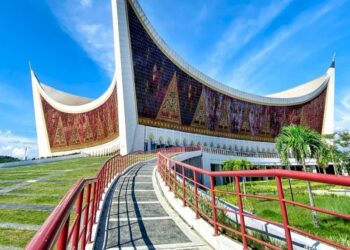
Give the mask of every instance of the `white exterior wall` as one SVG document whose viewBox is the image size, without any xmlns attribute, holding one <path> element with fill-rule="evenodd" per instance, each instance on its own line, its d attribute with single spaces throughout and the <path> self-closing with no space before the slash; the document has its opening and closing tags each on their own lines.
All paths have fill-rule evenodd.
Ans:
<svg viewBox="0 0 350 250">
<path fill-rule="evenodd" d="M 237 147 L 239 151 L 242 147 L 244 151 L 263 152 L 276 152 L 275 145 L 274 143 L 269 142 L 251 141 L 217 137 L 190 133 L 173 130 L 153 127 L 145 126 L 145 135 L 144 139 L 150 143 L 150 139 L 151 133 L 154 137 L 154 143 L 160 144 L 159 139 L 161 136 L 165 145 L 169 137 L 172 141 L 174 146 L 177 138 L 179 141 L 179 145 L 183 145 L 184 138 L 187 142 L 187 146 L 191 144 L 192 140 L 196 146 L 199 142 L 203 146 L 206 142 L 208 148 L 213 141 L 215 149 L 219 143 L 222 149 L 225 144 L 227 150 L 230 145 L 233 149 Z"/>
<path fill-rule="evenodd" d="M 204 152 L 202 152 L 202 168 L 208 171 L 211 171 L 211 164 L 218 164 L 222 165 L 224 161 L 228 160 L 229 159 L 241 159 L 243 158 L 251 162 L 252 162 L 253 165 L 258 166 L 281 166 L 285 164 L 282 164 L 279 158 L 263 158 L 251 157 L 233 156 L 227 155 L 215 154 Z M 294 159 L 289 159 L 290 165 L 292 166 L 296 166 L 301 164 Z M 306 164 L 310 166 L 314 166 L 317 164 L 316 161 L 311 159 L 306 161 Z M 208 177 L 204 175 L 204 185 L 209 186 L 210 186 L 210 181 Z"/>
<path fill-rule="evenodd" d="M 112 0 L 113 20 L 114 36 L 115 58 L 115 65 L 117 85 L 118 101 L 119 132 L 120 140 L 120 152 L 122 156 L 134 150 L 133 143 L 137 125 L 137 112 L 136 97 L 134 85 L 134 79 L 132 59 L 129 32 L 127 18 L 127 8 L 125 0 Z"/>
<path fill-rule="evenodd" d="M 329 75 L 329 80 L 327 89 L 326 100 L 324 117 L 323 122 L 323 127 L 322 134 L 330 134 L 334 133 L 334 105 L 335 85 L 335 67 L 331 67 L 327 70 L 327 74 Z"/>
<path fill-rule="evenodd" d="M 41 99 L 40 92 L 38 88 L 39 84 L 39 83 L 33 71 L 31 70 L 32 91 L 33 95 L 34 108 L 35 116 L 35 120 L 37 136 L 38 151 L 39 157 L 45 157 L 50 156 L 52 155 L 50 149 L 49 141 L 48 139 L 46 126 Z"/>
</svg>

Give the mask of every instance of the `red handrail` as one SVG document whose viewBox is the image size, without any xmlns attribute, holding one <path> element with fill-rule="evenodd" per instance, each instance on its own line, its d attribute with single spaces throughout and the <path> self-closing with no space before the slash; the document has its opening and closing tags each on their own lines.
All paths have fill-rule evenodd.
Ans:
<svg viewBox="0 0 350 250">
<path fill-rule="evenodd" d="M 153 154 L 158 152 L 169 153 L 176 153 L 200 150 L 200 147 L 174 147 L 170 148 L 164 148 L 149 152 L 136 152 L 124 156 L 116 155 L 106 161 L 99 170 L 94 178 L 78 180 L 68 192 L 53 211 L 26 247 L 27 250 L 44 250 L 53 248 L 55 245 L 58 250 L 66 249 L 71 241 L 71 249 L 85 249 L 87 243 L 91 243 L 92 239 L 92 230 L 93 226 L 97 221 L 97 212 L 100 208 L 100 202 L 102 201 L 105 190 L 114 179 L 129 166 L 139 161 L 145 160 L 147 154 Z M 70 217 L 74 214 L 74 221 L 70 224 Z M 75 205 L 75 212 L 71 211 Z"/>
<path fill-rule="evenodd" d="M 267 222 L 282 227 L 285 232 L 285 241 L 288 249 L 293 249 L 292 235 L 292 231 L 340 249 L 350 249 L 350 247 L 338 243 L 312 234 L 290 225 L 288 219 L 288 213 L 286 204 L 291 204 L 298 207 L 323 213 L 347 220 L 350 220 L 350 215 L 307 205 L 289 200 L 284 197 L 284 192 L 281 179 L 286 178 L 308 181 L 318 182 L 350 187 L 350 177 L 321 174 L 309 173 L 297 171 L 282 170 L 278 169 L 274 170 L 221 171 L 208 171 L 176 160 L 163 153 L 158 153 L 157 157 L 158 171 L 165 183 L 175 195 L 182 200 L 184 206 L 188 205 L 193 208 L 196 214 L 196 218 L 201 217 L 210 222 L 213 226 L 214 235 L 218 235 L 218 227 L 224 228 L 228 231 L 241 236 L 244 249 L 248 249 L 248 239 L 259 243 L 269 248 L 276 249 L 282 249 L 279 247 L 248 234 L 245 222 L 246 217 Z M 254 198 L 278 201 L 280 204 L 280 211 L 282 218 L 282 223 L 276 221 L 272 221 L 250 214 L 244 213 L 244 204 L 241 197 L 250 197 Z M 242 193 L 240 189 L 240 177 L 274 177 L 276 182 L 278 197 L 268 197 L 263 195 L 249 194 Z M 240 231 L 219 222 L 217 216 L 217 210 L 239 215 Z M 233 177 L 235 181 L 236 192 L 232 192 L 220 190 L 215 190 L 214 181 L 214 177 Z M 234 211 L 219 206 L 216 193 L 233 195 L 237 196 L 238 210 Z M 207 187 L 197 181 L 199 174 L 209 177 L 211 186 Z M 201 201 L 212 208 L 209 213 L 207 210 L 202 211 L 198 204 Z M 205 191 L 207 198 L 203 198 L 199 193 L 199 190 Z M 191 194 L 194 200 L 191 202 L 187 193 Z"/>
</svg>

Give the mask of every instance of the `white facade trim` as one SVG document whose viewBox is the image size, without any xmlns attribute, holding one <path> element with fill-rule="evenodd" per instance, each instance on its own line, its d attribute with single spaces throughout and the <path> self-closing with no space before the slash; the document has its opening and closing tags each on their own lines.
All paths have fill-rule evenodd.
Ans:
<svg viewBox="0 0 350 250">
<path fill-rule="evenodd" d="M 114 38 L 115 56 L 115 68 L 117 84 L 119 129 L 120 143 L 120 152 L 122 156 L 133 151 L 133 147 L 134 137 L 137 125 L 137 105 L 135 96 L 134 79 L 132 58 L 129 32 L 127 16 L 127 6 L 125 0 L 112 0 Z"/>
<path fill-rule="evenodd" d="M 153 127 L 145 126 L 145 131 L 144 140 L 148 143 L 152 142 L 150 141 L 151 133 L 154 137 L 154 144 L 161 144 L 158 138 L 163 137 L 163 144 L 167 145 L 168 138 L 170 138 L 172 142 L 172 146 L 176 144 L 176 140 L 179 140 L 179 145 L 185 146 L 183 141 L 186 140 L 186 146 L 190 145 L 192 141 L 196 146 L 199 142 L 202 146 L 206 143 L 209 148 L 212 142 L 216 148 L 219 144 L 222 149 L 225 144 L 227 149 L 231 146 L 230 148 L 244 151 L 255 152 L 267 152 L 271 153 L 276 152 L 275 143 L 268 142 L 254 141 L 243 140 L 227 138 L 211 136 L 204 135 L 184 132 L 173 130 Z"/>
<path fill-rule="evenodd" d="M 325 105 L 325 110 L 323 120 L 322 134 L 333 134 L 334 132 L 334 110 L 335 82 L 335 69 L 334 67 L 330 67 L 327 72 L 327 73 L 330 77 L 327 89 Z"/>
<path fill-rule="evenodd" d="M 44 157 L 51 156 L 50 146 L 48 138 L 46 125 L 44 115 L 40 92 L 39 87 L 40 84 L 32 69 L 30 70 L 31 74 L 32 88 L 34 107 L 35 119 L 37 138 L 38 147 L 38 151 L 39 157 Z"/>
</svg>

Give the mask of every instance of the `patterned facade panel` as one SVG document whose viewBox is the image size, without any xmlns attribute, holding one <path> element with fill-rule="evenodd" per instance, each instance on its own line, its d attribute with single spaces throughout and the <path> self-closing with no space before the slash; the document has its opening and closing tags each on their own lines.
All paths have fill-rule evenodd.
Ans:
<svg viewBox="0 0 350 250">
<path fill-rule="evenodd" d="M 138 18 L 132 6 L 128 3 L 128 15 L 132 54 L 139 124 L 201 134 L 249 140 L 272 141 L 279 133 L 282 126 L 290 124 L 301 124 L 312 128 L 319 132 L 322 132 L 323 117 L 325 105 L 326 89 L 311 101 L 300 105 L 288 106 L 271 106 L 256 104 L 230 97 L 206 86 L 189 75 L 181 69 L 162 52 L 149 35 Z"/>
<path fill-rule="evenodd" d="M 90 111 L 76 114 L 63 112 L 56 109 L 43 98 L 41 98 L 50 147 L 52 152 L 57 152 L 73 150 L 100 145 L 108 142 L 118 137 L 119 133 L 117 106 L 117 98 L 116 87 L 111 95 L 107 100 L 107 101 L 100 106 Z"/>
</svg>

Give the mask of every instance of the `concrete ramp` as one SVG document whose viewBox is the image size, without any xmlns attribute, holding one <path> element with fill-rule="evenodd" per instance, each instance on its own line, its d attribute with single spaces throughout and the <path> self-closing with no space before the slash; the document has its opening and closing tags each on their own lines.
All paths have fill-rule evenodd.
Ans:
<svg viewBox="0 0 350 250">
<path fill-rule="evenodd" d="M 145 163 L 141 163 L 134 166 L 118 178 L 112 186 L 102 211 L 101 217 L 98 228 L 96 241 L 94 249 L 210 249 L 206 243 L 177 216 L 166 203 L 160 195 L 157 187 L 152 180 L 152 175 L 155 165 L 155 160 Z"/>
</svg>

